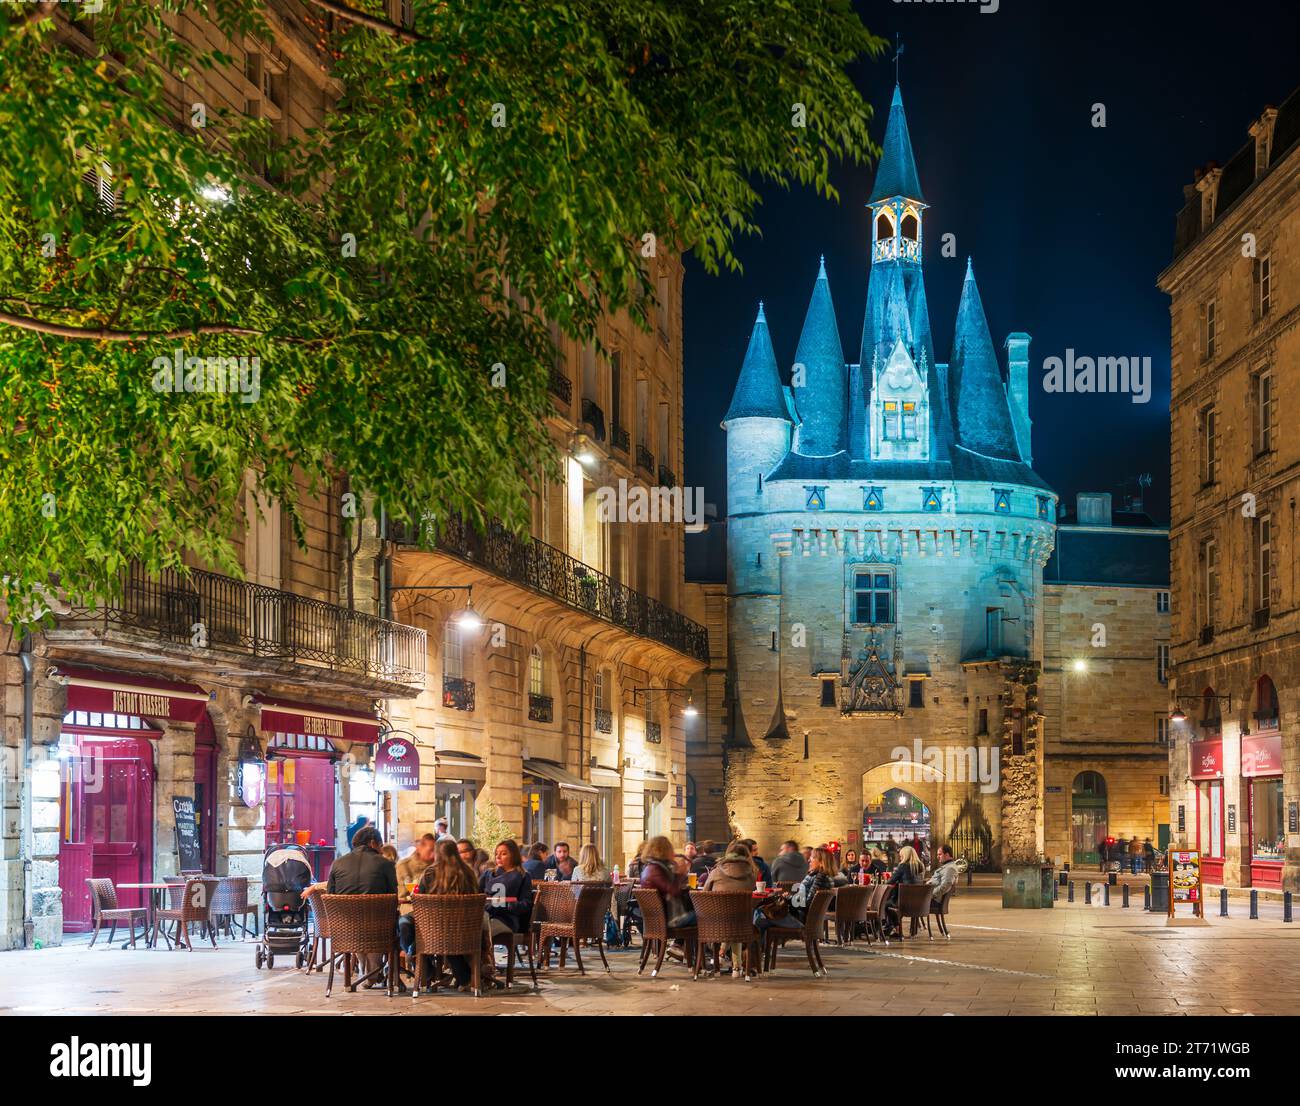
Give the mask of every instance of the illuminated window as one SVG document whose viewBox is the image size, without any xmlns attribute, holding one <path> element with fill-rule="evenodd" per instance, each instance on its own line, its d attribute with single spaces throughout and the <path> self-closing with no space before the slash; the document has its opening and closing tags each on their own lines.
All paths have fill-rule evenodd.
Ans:
<svg viewBox="0 0 1300 1106">
<path fill-rule="evenodd" d="M 863 509 L 866 511 L 883 511 L 883 490 L 877 486 L 864 489 L 864 504 Z"/>
<path fill-rule="evenodd" d="M 806 509 L 811 510 L 822 510 L 825 506 L 825 487 L 807 487 Z"/>
<path fill-rule="evenodd" d="M 942 489 L 934 487 L 927 487 L 922 489 L 923 495 L 922 503 L 923 511 L 930 512 L 937 512 L 942 510 Z"/>
<path fill-rule="evenodd" d="M 1046 520 L 1050 519 L 1050 497 L 1041 495 L 1037 497 L 1037 517 Z"/>
<path fill-rule="evenodd" d="M 539 646 L 534 645 L 530 651 L 529 660 L 529 691 L 531 695 L 541 696 L 545 694 L 544 685 L 544 668 L 542 652 Z"/>
<path fill-rule="evenodd" d="M 1010 498 L 1011 494 L 1009 490 L 1001 489 L 994 489 L 994 507 L 996 513 L 1010 513 L 1011 507 Z"/>
</svg>

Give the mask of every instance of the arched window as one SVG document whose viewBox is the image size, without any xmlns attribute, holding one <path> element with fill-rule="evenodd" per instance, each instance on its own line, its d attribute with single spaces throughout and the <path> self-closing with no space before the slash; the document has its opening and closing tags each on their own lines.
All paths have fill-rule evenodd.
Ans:
<svg viewBox="0 0 1300 1106">
<path fill-rule="evenodd" d="M 919 223 L 917 217 L 913 212 L 909 211 L 904 216 L 901 222 L 901 230 L 900 232 L 902 237 L 914 241 L 918 240 L 919 232 Z"/>
<path fill-rule="evenodd" d="M 893 224 L 889 216 L 886 212 L 882 211 L 878 216 L 876 222 L 876 241 L 892 238 L 894 233 Z"/>
<path fill-rule="evenodd" d="M 1254 717 L 1257 730 L 1275 730 L 1280 728 L 1280 712 L 1276 688 L 1269 676 L 1261 675 L 1256 683 L 1256 706 Z"/>
<path fill-rule="evenodd" d="M 1095 771 L 1085 771 L 1079 773 L 1075 778 L 1072 789 L 1072 798 L 1096 801 L 1097 799 L 1106 800 L 1107 790 L 1104 778 L 1101 774 Z"/>
<path fill-rule="evenodd" d="M 545 695 L 545 669 L 542 651 L 539 645 L 535 645 L 530 649 L 528 670 L 529 680 L 529 695 L 540 696 Z"/>
<path fill-rule="evenodd" d="M 450 618 L 444 625 L 443 656 L 443 673 L 445 679 L 460 679 L 464 678 L 463 651 L 460 626 Z"/>
<path fill-rule="evenodd" d="M 1222 728 L 1221 715 L 1219 701 L 1214 692 L 1213 688 L 1206 688 L 1203 693 L 1203 700 L 1201 726 L 1208 734 L 1220 732 Z"/>
</svg>

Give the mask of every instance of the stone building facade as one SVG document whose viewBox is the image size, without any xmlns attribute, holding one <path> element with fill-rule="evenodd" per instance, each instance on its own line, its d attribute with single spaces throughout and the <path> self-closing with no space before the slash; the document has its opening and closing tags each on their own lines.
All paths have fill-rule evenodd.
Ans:
<svg viewBox="0 0 1300 1106">
<path fill-rule="evenodd" d="M 1300 399 L 1300 90 L 1276 107 L 1267 107 L 1250 127 L 1248 141 L 1223 165 L 1212 163 L 1197 172 L 1177 221 L 1174 259 L 1158 280 L 1171 299 L 1172 372 L 1171 509 L 1173 713 L 1169 759 L 1171 823 L 1176 844 L 1201 851 L 1206 882 L 1296 891 L 1300 884 L 1300 655 L 1297 649 L 1296 504 L 1300 489 L 1300 444 L 1283 430 Z"/>
</svg>

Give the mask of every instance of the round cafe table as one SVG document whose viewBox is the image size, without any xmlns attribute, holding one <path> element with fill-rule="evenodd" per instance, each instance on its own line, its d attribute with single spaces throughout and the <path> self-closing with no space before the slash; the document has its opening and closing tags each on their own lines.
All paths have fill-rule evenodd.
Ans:
<svg viewBox="0 0 1300 1106">
<path fill-rule="evenodd" d="M 170 887 L 175 885 L 164 882 L 143 882 L 141 883 L 119 883 L 114 886 L 119 890 L 145 890 L 149 892 L 146 905 L 147 930 L 146 935 L 146 948 L 155 948 L 155 926 L 156 912 L 161 902 L 161 895 Z M 125 943 L 122 948 L 130 948 Z"/>
</svg>

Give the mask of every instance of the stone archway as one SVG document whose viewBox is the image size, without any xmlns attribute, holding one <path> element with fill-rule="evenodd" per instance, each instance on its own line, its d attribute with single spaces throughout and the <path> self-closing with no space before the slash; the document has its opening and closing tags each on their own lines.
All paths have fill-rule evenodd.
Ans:
<svg viewBox="0 0 1300 1106">
<path fill-rule="evenodd" d="M 909 843 L 914 836 L 920 838 L 928 855 L 936 841 L 944 840 L 942 818 L 945 780 L 940 769 L 912 761 L 892 761 L 862 773 L 860 834 L 862 845 L 877 844 L 890 836 L 899 845 Z"/>
</svg>

